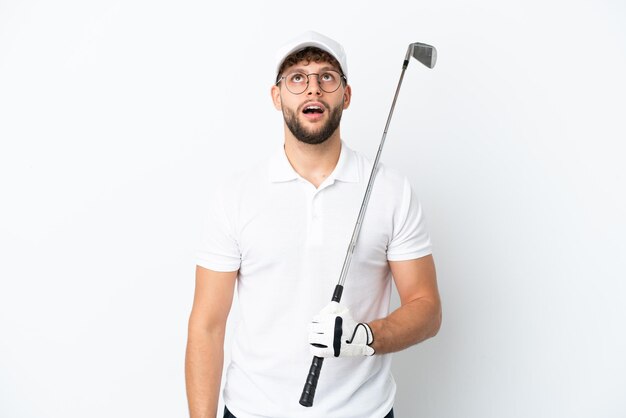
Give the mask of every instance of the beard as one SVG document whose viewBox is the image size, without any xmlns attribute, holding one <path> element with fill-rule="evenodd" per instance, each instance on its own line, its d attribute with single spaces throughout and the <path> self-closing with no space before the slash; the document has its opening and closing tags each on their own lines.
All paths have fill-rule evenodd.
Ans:
<svg viewBox="0 0 626 418">
<path fill-rule="evenodd" d="M 283 114 L 285 122 L 287 126 L 296 139 L 304 143 L 314 145 L 320 144 L 324 142 L 336 131 L 339 126 L 342 115 L 343 105 L 339 105 L 332 109 L 327 106 L 325 106 L 329 114 L 328 120 L 320 127 L 314 130 L 307 130 L 298 119 L 296 113 L 289 109 L 283 108 Z"/>
</svg>

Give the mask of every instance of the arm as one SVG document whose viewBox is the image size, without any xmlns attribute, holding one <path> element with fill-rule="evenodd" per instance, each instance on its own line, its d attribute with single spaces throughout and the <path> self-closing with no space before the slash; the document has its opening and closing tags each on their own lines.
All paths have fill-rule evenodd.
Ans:
<svg viewBox="0 0 626 418">
<path fill-rule="evenodd" d="M 429 255 L 418 259 L 402 261 L 390 261 L 389 265 L 400 297 L 401 306 L 385 318 L 373 321 L 368 324 L 371 328 L 374 336 L 374 341 L 371 346 L 377 354 L 381 354 L 399 351 L 436 335 L 440 327 L 442 317 L 440 300 L 436 280 L 436 275 L 433 257 Z"/>
<path fill-rule="evenodd" d="M 232 304 L 237 271 L 229 272 L 217 272 L 196 266 L 196 285 L 193 306 L 189 321 L 185 368 L 187 396 L 191 418 L 216 418 L 223 363 L 223 346 L 227 318 Z"/>
</svg>

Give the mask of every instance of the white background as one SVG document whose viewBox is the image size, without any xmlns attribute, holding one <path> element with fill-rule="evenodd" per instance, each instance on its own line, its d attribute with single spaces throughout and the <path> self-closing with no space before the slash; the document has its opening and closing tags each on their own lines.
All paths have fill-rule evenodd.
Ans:
<svg viewBox="0 0 626 418">
<path fill-rule="evenodd" d="M 194 253 L 210 188 L 231 170 L 255 162 L 282 141 L 282 120 L 269 101 L 275 47 L 303 30 L 314 29 L 341 41 L 348 53 L 353 102 L 343 119 L 342 134 L 350 146 L 374 157 L 408 43 L 418 41 L 435 45 L 440 53 L 437 67 L 431 71 L 413 61 L 407 71 L 382 160 L 409 175 L 425 209 L 434 245 L 445 319 L 438 337 L 395 356 L 394 370 L 399 386 L 395 409 L 398 417 L 460 418 L 545 417 L 626 417 L 626 304 L 625 187 L 626 7 L 622 1 L 459 1 L 239 2 L 117 0 L 99 1 L 0 1 L 0 417 L 170 417 L 186 415 L 183 369 L 186 324 L 193 295 Z"/>
</svg>

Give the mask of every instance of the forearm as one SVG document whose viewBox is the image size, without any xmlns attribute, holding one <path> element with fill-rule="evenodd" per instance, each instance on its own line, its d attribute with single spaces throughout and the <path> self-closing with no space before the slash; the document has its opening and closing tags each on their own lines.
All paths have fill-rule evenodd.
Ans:
<svg viewBox="0 0 626 418">
<path fill-rule="evenodd" d="M 224 331 L 213 332 L 195 328 L 190 324 L 185 363 L 186 386 L 189 409 L 191 418 L 216 418 L 223 363 L 223 355 Z"/>
<path fill-rule="evenodd" d="M 417 299 L 403 305 L 389 315 L 385 318 L 376 320 L 368 323 L 372 330 L 374 337 L 374 341 L 371 345 L 377 354 L 382 354 L 399 351 L 432 337 L 436 335 L 439 329 L 441 322 L 441 309 L 439 301 L 434 301 L 427 299 Z"/>
</svg>

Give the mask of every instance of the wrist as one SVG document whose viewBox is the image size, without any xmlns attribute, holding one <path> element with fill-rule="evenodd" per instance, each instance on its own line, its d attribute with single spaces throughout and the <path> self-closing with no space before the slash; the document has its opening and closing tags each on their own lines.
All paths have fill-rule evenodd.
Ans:
<svg viewBox="0 0 626 418">
<path fill-rule="evenodd" d="M 384 320 L 379 319 L 379 320 L 372 321 L 367 324 L 372 332 L 373 341 L 369 345 L 375 352 L 375 354 L 385 354 L 384 347 L 385 334 Z"/>
</svg>

